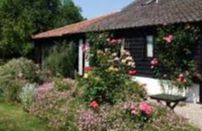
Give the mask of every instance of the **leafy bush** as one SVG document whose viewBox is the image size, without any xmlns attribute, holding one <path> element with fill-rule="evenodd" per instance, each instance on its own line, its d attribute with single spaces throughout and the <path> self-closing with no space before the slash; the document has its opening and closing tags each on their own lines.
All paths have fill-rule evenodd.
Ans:
<svg viewBox="0 0 202 131">
<path fill-rule="evenodd" d="M 37 85 L 35 84 L 26 84 L 22 89 L 22 90 L 19 95 L 20 100 L 25 109 L 29 107 L 32 103 L 36 94 L 36 89 Z"/>
<path fill-rule="evenodd" d="M 0 67 L 0 75 L 1 79 L 3 77 L 10 77 L 8 78 L 12 79 L 18 78 L 28 80 L 30 82 L 39 82 L 40 80 L 40 70 L 39 66 L 38 66 L 33 63 L 34 62 L 25 58 L 20 58 L 18 59 L 13 59 L 11 60 L 7 63 Z"/>
<path fill-rule="evenodd" d="M 31 82 L 29 83 L 36 82 L 40 82 L 41 80 L 40 70 L 38 66 L 36 65 L 30 60 L 24 58 L 20 58 L 18 59 L 13 59 L 11 60 L 7 63 L 2 66 L 0 66 L 0 89 L 2 92 L 5 99 L 15 101 L 19 101 L 19 93 L 26 82 Z"/>
<path fill-rule="evenodd" d="M 19 94 L 22 88 L 26 82 L 25 81 L 13 80 L 11 78 L 11 80 L 7 78 L 5 78 L 2 80 L 1 78 L 0 83 L 2 85 L 0 85 L 2 96 L 3 99 L 7 101 L 18 102 L 20 102 Z"/>
<path fill-rule="evenodd" d="M 76 49 L 73 44 L 69 44 L 69 45 L 64 42 L 63 44 L 53 46 L 49 51 L 47 56 L 45 56 L 44 65 L 43 64 L 45 70 L 50 70 L 51 72 L 54 76 L 61 75 L 65 77 L 74 77 L 75 68 L 76 58 Z"/>
</svg>

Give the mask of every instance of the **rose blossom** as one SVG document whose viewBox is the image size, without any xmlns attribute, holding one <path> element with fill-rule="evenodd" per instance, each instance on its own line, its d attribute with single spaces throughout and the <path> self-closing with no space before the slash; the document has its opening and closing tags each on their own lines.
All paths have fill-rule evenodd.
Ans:
<svg viewBox="0 0 202 131">
<path fill-rule="evenodd" d="M 129 75 L 133 76 L 137 74 L 137 71 L 135 70 L 129 70 L 128 72 L 128 76 Z"/>
<path fill-rule="evenodd" d="M 93 67 L 85 67 L 84 70 L 85 72 L 89 72 L 93 70 Z"/>
<path fill-rule="evenodd" d="M 99 107 L 98 103 L 94 100 L 94 102 L 93 100 L 90 104 L 90 107 L 94 108 L 94 109 Z"/>
<path fill-rule="evenodd" d="M 131 113 L 133 115 L 137 115 L 139 113 L 135 110 L 132 110 Z"/>
<path fill-rule="evenodd" d="M 139 109 L 147 115 L 151 115 L 152 111 L 152 107 L 147 103 L 145 102 L 141 102 L 139 106 Z"/>
<path fill-rule="evenodd" d="M 158 59 L 157 58 L 153 58 L 150 63 L 152 65 L 157 65 L 158 63 Z"/>
<path fill-rule="evenodd" d="M 163 38 L 163 40 L 165 40 L 169 45 L 173 40 L 173 35 L 169 35 Z"/>
<path fill-rule="evenodd" d="M 179 74 L 176 80 L 178 81 L 176 82 L 183 83 L 187 83 L 187 79 L 185 77 L 183 73 Z"/>
</svg>

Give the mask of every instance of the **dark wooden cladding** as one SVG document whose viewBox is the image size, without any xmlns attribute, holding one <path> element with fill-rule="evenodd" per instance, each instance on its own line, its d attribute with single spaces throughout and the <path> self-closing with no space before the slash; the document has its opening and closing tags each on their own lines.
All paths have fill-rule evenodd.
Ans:
<svg viewBox="0 0 202 131">
<path fill-rule="evenodd" d="M 146 37 L 147 35 L 151 35 L 155 34 L 155 27 L 148 27 L 146 28 L 141 28 L 131 29 L 117 30 L 114 32 L 112 33 L 116 34 L 114 35 L 125 40 L 124 45 L 125 49 L 129 50 L 132 56 L 135 61 L 137 73 L 137 76 L 150 77 L 152 77 L 152 71 L 150 68 L 150 62 L 151 58 L 148 58 L 146 55 Z"/>
<path fill-rule="evenodd" d="M 149 59 L 146 55 L 146 36 L 137 36 L 139 37 L 134 36 L 133 38 L 127 38 L 125 39 L 126 49 L 130 51 L 131 54 L 134 59 L 136 64 L 136 68 L 138 73 L 137 75 L 142 76 L 152 76 L 152 70 L 150 68 L 150 57 Z"/>
</svg>

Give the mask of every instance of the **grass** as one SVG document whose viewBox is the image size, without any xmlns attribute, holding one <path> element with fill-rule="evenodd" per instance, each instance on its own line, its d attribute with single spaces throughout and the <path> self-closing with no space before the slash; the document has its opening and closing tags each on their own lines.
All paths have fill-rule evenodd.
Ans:
<svg viewBox="0 0 202 131">
<path fill-rule="evenodd" d="M 46 123 L 33 116 L 23 111 L 23 110 L 20 106 L 12 104 L 9 104 L 4 102 L 0 102 L 0 131 L 45 131 L 46 129 Z"/>
</svg>

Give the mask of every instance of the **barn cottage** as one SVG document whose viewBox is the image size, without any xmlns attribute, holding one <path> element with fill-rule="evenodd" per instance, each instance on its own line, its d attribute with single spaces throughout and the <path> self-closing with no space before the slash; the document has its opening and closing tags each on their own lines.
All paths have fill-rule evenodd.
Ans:
<svg viewBox="0 0 202 131">
<path fill-rule="evenodd" d="M 53 45 L 56 41 L 60 41 L 65 40 L 73 42 L 77 45 L 78 53 L 78 63 L 76 68 L 81 76 L 83 73 L 83 69 L 85 66 L 89 66 L 89 62 L 84 59 L 85 55 L 82 50 L 83 47 L 86 42 L 86 33 L 91 32 L 100 32 L 104 31 L 111 32 L 117 36 L 124 39 L 123 46 L 128 49 L 134 58 L 136 63 L 136 68 L 138 72 L 137 76 L 134 79 L 145 85 L 149 94 L 155 94 L 163 92 L 175 94 L 188 95 L 188 101 L 197 102 L 202 102 L 202 84 L 197 83 L 193 87 L 183 91 L 176 89 L 172 89 L 166 86 L 162 86 L 161 81 L 153 78 L 152 71 L 150 67 L 150 62 L 153 57 L 158 54 L 158 50 L 155 50 L 155 41 L 154 41 L 157 31 L 157 27 L 164 25 L 182 25 L 187 23 L 196 25 L 202 28 L 202 0 L 136 0 L 129 5 L 118 12 L 112 13 L 107 15 L 84 21 L 63 27 L 51 30 L 34 35 L 33 38 L 35 49 L 36 57 L 36 61 L 40 63 L 43 61 L 44 50 L 49 47 Z M 200 68 L 202 65 L 202 39 L 200 38 L 198 46 L 195 51 L 194 58 L 198 63 Z"/>
</svg>

